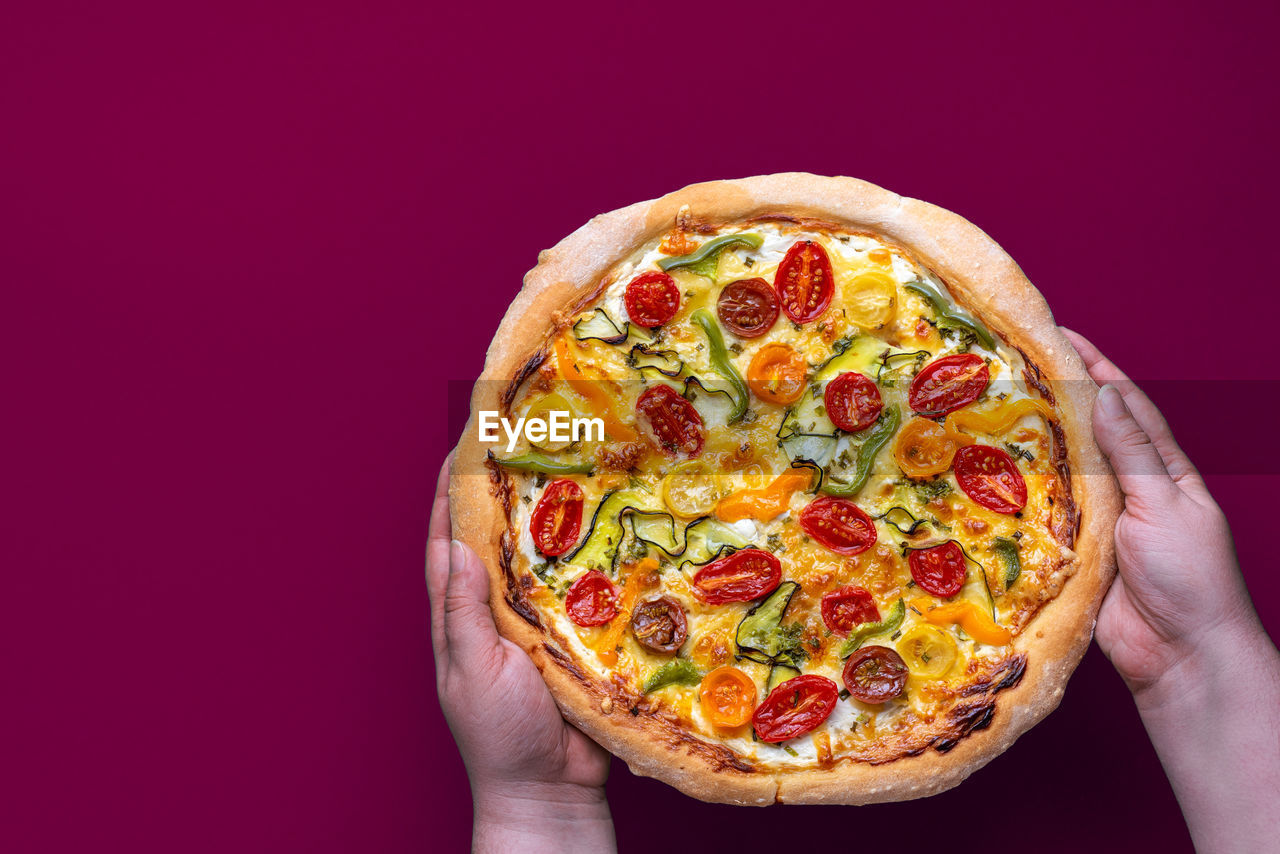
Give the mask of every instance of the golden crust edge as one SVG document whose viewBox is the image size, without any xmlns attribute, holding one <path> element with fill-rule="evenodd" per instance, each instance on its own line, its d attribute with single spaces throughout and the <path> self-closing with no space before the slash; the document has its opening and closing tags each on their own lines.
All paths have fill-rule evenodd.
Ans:
<svg viewBox="0 0 1280 854">
<path fill-rule="evenodd" d="M 540 256 L 499 326 L 472 396 L 471 414 L 458 447 L 450 490 L 454 536 L 474 548 L 489 569 L 492 589 L 499 594 L 506 588 L 498 558 L 506 519 L 491 494 L 475 423 L 479 409 L 497 409 L 498 390 L 545 342 L 550 319 L 589 292 L 613 264 L 668 228 L 681 207 L 728 221 L 767 213 L 783 213 L 872 230 L 900 244 L 947 282 L 952 293 L 1040 366 L 1056 397 L 1069 452 L 1073 497 L 1082 515 L 1076 543 L 1077 571 L 1060 594 L 1043 608 L 1013 645 L 1029 659 L 1021 683 L 995 696 L 995 715 L 989 727 L 970 733 L 945 755 L 932 750 L 877 766 L 846 762 L 834 768 L 746 773 L 717 770 L 704 758 L 679 752 L 655 740 L 637 718 L 619 723 L 617 709 L 606 715 L 542 647 L 544 636 L 495 596 L 493 607 L 500 632 L 531 654 L 568 719 L 628 763 L 635 773 L 656 777 L 699 799 L 728 803 L 873 803 L 926 796 L 953 787 L 997 756 L 1059 704 L 1067 682 L 1089 645 L 1100 602 L 1115 573 L 1111 533 L 1122 504 L 1118 488 L 1092 437 L 1091 410 L 1096 391 L 1079 356 L 1057 327 L 1046 301 L 1008 254 L 979 228 L 957 214 L 853 178 L 787 173 L 692 185 L 662 197 L 597 216 Z"/>
</svg>

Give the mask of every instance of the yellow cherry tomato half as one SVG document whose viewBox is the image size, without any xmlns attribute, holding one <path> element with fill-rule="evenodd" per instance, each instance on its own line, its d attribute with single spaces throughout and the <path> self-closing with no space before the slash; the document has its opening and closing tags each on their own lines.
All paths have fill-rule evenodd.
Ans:
<svg viewBox="0 0 1280 854">
<path fill-rule="evenodd" d="M 576 411 L 564 396 L 556 392 L 550 392 L 532 401 L 525 413 L 525 417 L 530 420 L 536 418 L 551 424 L 553 412 L 566 413 L 568 419 L 580 417 Z M 552 430 L 547 430 L 544 438 L 538 441 L 530 438 L 530 444 L 541 450 L 552 452 L 564 450 L 571 444 L 571 436 L 567 423 L 556 430 L 557 434 L 562 440 L 552 440 Z M 569 434 L 569 438 L 564 438 L 564 434 Z"/>
<path fill-rule="evenodd" d="M 710 514 L 724 495 L 721 478 L 710 473 L 701 460 L 692 460 L 678 466 L 665 476 L 662 483 L 662 497 L 668 509 L 677 516 L 690 519 Z"/>
<path fill-rule="evenodd" d="M 913 675 L 925 679 L 931 680 L 944 677 L 952 670 L 959 657 L 956 643 L 950 634 L 932 625 L 920 624 L 907 631 L 897 643 L 896 648 Z"/>
<path fill-rule="evenodd" d="M 947 432 L 942 426 L 926 418 L 916 417 L 910 420 L 898 435 L 894 445 L 894 457 L 904 474 L 912 478 L 925 478 L 945 472 L 951 466 L 956 452 L 961 445 L 972 443 L 972 438 Z"/>
<path fill-rule="evenodd" d="M 699 691 L 701 706 L 704 713 L 715 727 L 732 728 L 744 725 L 751 719 L 756 704 L 757 692 L 754 681 L 740 669 L 730 666 L 722 666 L 710 672 L 703 678 Z"/>
<path fill-rule="evenodd" d="M 874 271 L 860 274 L 851 280 L 843 298 L 843 305 L 848 317 L 859 326 L 869 330 L 882 328 L 892 320 L 896 312 L 897 286 L 895 280 L 886 273 Z"/>
<path fill-rule="evenodd" d="M 762 400 L 779 405 L 788 405 L 798 400 L 805 390 L 808 365 L 803 356 L 787 344 L 775 343 L 761 348 L 754 356 L 748 368 L 747 381 L 752 391 Z"/>
</svg>

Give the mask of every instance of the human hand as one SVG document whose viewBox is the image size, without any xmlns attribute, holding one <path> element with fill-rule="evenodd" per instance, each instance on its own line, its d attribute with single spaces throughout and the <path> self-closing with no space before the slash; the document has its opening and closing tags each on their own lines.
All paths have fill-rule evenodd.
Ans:
<svg viewBox="0 0 1280 854">
<path fill-rule="evenodd" d="M 1114 528 L 1119 575 L 1103 602 L 1095 631 L 1098 644 L 1139 699 L 1161 685 L 1162 677 L 1175 672 L 1192 656 L 1215 651 L 1224 644 L 1234 645 L 1231 656 L 1262 632 L 1241 576 L 1228 523 L 1196 470 L 1176 442 L 1166 422 L 1151 400 L 1089 341 L 1071 330 L 1063 330 L 1082 356 L 1092 378 L 1103 387 L 1092 412 L 1096 442 L 1110 460 L 1125 497 L 1125 507 Z"/>
<path fill-rule="evenodd" d="M 489 574 L 477 555 L 463 543 L 452 541 L 448 491 L 451 456 L 441 468 L 431 517 L 427 559 L 427 576 L 438 697 L 468 771 L 475 808 L 474 849 L 541 851 L 609 850 L 615 843 L 604 788 L 609 766 L 609 754 L 564 719 L 532 660 L 519 647 L 497 633 L 489 603 Z"/>
<path fill-rule="evenodd" d="M 1093 428 L 1099 446 L 1109 459 L 1124 494 L 1125 506 L 1114 530 L 1119 575 L 1103 601 L 1096 627 L 1096 640 L 1131 689 L 1144 724 L 1168 776 L 1198 852 L 1269 851 L 1280 832 L 1280 813 L 1273 794 L 1280 789 L 1280 744 L 1274 736 L 1280 725 L 1280 656 L 1259 621 L 1242 579 L 1227 521 L 1153 403 L 1084 337 L 1063 329 L 1083 358 L 1091 376 L 1102 386 L 1093 410 Z"/>
</svg>

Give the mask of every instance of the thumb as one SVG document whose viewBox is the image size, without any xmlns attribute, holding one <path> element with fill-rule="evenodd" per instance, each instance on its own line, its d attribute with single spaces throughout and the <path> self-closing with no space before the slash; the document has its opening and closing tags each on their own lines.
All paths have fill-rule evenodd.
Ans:
<svg viewBox="0 0 1280 854">
<path fill-rule="evenodd" d="M 1127 500 L 1142 502 L 1152 506 L 1157 506 L 1176 497 L 1177 490 L 1152 440 L 1137 422 L 1120 393 L 1113 385 L 1107 384 L 1100 389 L 1094 404 L 1093 415 L 1094 432 L 1098 445 L 1108 458 Z"/>
<path fill-rule="evenodd" d="M 451 666 L 459 666 L 469 671 L 499 649 L 500 640 L 489 605 L 490 593 L 490 581 L 487 569 L 473 550 L 459 540 L 452 540 L 449 557 L 449 575 L 444 598 L 444 630 Z"/>
</svg>

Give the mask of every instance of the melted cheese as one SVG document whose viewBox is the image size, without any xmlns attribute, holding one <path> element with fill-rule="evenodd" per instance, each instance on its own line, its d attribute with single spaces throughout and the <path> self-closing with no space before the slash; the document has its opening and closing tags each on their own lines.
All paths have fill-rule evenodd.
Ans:
<svg viewBox="0 0 1280 854">
<path fill-rule="evenodd" d="M 1049 489 L 1057 476 L 1050 463 L 1053 440 L 1042 417 L 1029 414 L 1002 436 L 975 435 L 976 441 L 997 446 L 1012 440 L 1033 457 L 1017 460 L 1030 494 L 1020 518 L 994 513 L 967 498 L 950 470 L 936 479 L 938 497 L 927 497 L 900 473 L 892 456 L 892 440 L 881 450 L 870 479 L 855 500 L 873 518 L 898 505 L 931 522 L 932 537 L 910 539 L 883 520 L 876 522 L 878 543 L 862 555 L 842 558 L 802 534 L 794 518 L 814 496 L 796 492 L 788 512 L 768 521 L 743 520 L 732 526 L 747 543 L 779 554 L 785 578 L 800 582 L 803 592 L 793 599 L 783 622 L 804 622 L 807 634 L 819 641 L 803 671 L 827 676 L 842 687 L 840 639 L 825 630 L 817 608 L 822 593 L 853 582 L 872 592 L 883 617 L 900 596 L 909 601 L 923 592 L 913 586 L 902 547 L 954 538 L 996 578 L 1001 567 L 988 548 L 993 537 L 1018 537 L 1023 571 L 1013 590 L 994 599 L 996 620 L 1017 634 L 1043 602 L 1057 594 L 1071 570 L 1073 554 L 1050 535 Z M 960 336 L 945 338 L 929 322 L 936 314 L 928 302 L 903 286 L 924 281 L 957 306 L 941 281 L 898 249 L 864 235 L 805 232 L 788 224 L 758 224 L 721 232 L 747 231 L 764 237 L 759 249 L 735 247 L 721 253 L 714 282 L 685 270 L 670 271 L 682 293 L 681 310 L 664 328 L 660 348 L 673 351 L 692 373 L 703 377 L 712 370 L 704 335 L 688 319 L 698 307 L 715 313 L 715 298 L 726 283 L 751 276 L 771 281 L 788 249 L 801 237 L 819 240 L 831 258 L 837 290 L 823 319 L 797 327 L 782 315 L 769 333 L 746 341 L 725 332 L 735 367 L 745 376 L 753 355 L 768 344 L 784 343 L 798 350 L 815 367 L 832 356 L 831 340 L 846 335 L 872 336 L 902 350 L 928 349 L 930 361 L 961 350 Z M 836 759 L 921 720 L 930 720 L 948 701 L 948 685 L 963 680 L 965 670 L 1008 654 L 1010 649 L 981 645 L 950 626 L 961 656 L 950 677 L 930 684 L 913 676 L 904 695 L 874 707 L 845 698 L 817 731 L 779 746 L 753 740 L 748 726 L 733 735 L 715 731 L 701 711 L 695 686 L 671 686 L 650 695 L 695 731 L 769 767 L 807 766 L 828 752 Z M 703 459 L 716 463 L 742 487 L 745 470 L 778 474 L 790 465 L 775 439 L 786 410 L 751 397 L 754 422 L 730 426 L 712 405 L 700 409 L 706 422 Z M 679 601 L 688 613 L 689 637 L 681 651 L 705 671 L 728 660 L 752 675 L 763 701 L 767 667 L 732 659 L 734 630 L 751 603 L 707 606 L 691 594 L 690 571 L 670 564 L 661 575 L 661 593 Z M 580 628 L 567 619 L 561 602 L 565 589 L 585 569 L 562 563 L 547 574 L 550 586 L 534 578 L 532 599 L 571 653 L 606 676 L 619 673 L 637 694 L 647 675 L 671 658 L 641 648 L 626 631 L 616 667 L 601 666 L 591 645 L 602 630 Z M 851 281 L 867 271 L 888 275 L 896 285 L 893 317 L 883 328 L 867 331 L 848 321 L 844 309 Z M 631 341 L 616 346 L 589 340 L 580 347 L 583 357 L 612 380 L 617 412 L 627 419 L 640 393 L 655 380 L 644 381 L 626 362 Z M 1024 363 L 1018 352 L 1000 343 L 993 352 L 974 343 L 968 350 L 988 360 L 992 382 L 981 400 L 1035 397 L 1022 381 Z M 513 471 L 517 496 L 511 520 L 516 537 L 519 574 L 547 565 L 528 535 L 530 512 L 541 492 L 539 478 Z M 613 269 L 608 287 L 590 311 L 602 306 L 619 324 L 627 318 L 623 295 L 629 282 L 664 257 L 656 240 Z M 648 448 L 629 477 L 661 509 L 661 479 L 680 461 Z M 909 418 L 905 397 L 911 366 L 879 385 L 885 405 L 894 404 Z M 603 477 L 577 477 L 586 494 L 583 537 L 605 491 Z M 875 378 L 877 346 L 857 369 Z M 526 384 L 515 410 L 540 393 Z M 903 633 L 922 620 L 908 607 Z M 960 595 L 976 596 L 972 581 Z"/>
</svg>

